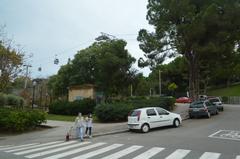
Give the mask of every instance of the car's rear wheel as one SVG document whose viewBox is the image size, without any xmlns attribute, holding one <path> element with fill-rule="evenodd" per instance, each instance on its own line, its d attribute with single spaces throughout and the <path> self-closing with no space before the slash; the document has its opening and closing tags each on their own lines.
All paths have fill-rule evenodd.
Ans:
<svg viewBox="0 0 240 159">
<path fill-rule="evenodd" d="M 148 124 L 143 124 L 141 128 L 141 130 L 144 134 L 145 133 L 149 132 L 150 128 Z"/>
<path fill-rule="evenodd" d="M 179 119 L 175 119 L 173 123 L 174 127 L 179 127 L 180 123 Z"/>
</svg>

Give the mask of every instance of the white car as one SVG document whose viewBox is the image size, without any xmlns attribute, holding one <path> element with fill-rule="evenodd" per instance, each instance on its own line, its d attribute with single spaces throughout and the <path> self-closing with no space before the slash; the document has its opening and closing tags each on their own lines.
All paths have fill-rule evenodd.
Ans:
<svg viewBox="0 0 240 159">
<path fill-rule="evenodd" d="M 136 109 L 129 113 L 128 120 L 128 128 L 131 130 L 135 129 L 136 130 L 140 130 L 145 133 L 147 133 L 150 129 L 164 126 L 168 126 L 172 125 L 176 127 L 178 127 L 182 122 L 181 116 L 178 114 L 170 112 L 162 108 L 158 107 L 148 107 L 146 108 Z"/>
</svg>

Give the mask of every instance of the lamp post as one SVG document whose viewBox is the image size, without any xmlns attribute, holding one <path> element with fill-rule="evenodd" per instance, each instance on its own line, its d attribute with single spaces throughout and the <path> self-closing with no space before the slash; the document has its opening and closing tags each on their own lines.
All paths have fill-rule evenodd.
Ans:
<svg viewBox="0 0 240 159">
<path fill-rule="evenodd" d="M 161 96 L 161 71 L 159 69 L 159 96 Z"/>
<path fill-rule="evenodd" d="M 35 87 L 37 83 L 34 79 L 33 81 L 33 88 L 32 101 L 32 110 L 34 108 L 34 104 L 35 92 Z"/>
</svg>

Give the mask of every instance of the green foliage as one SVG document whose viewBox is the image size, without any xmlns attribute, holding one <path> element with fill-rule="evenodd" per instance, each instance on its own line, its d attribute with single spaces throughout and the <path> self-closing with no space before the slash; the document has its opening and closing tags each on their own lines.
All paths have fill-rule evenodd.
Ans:
<svg viewBox="0 0 240 159">
<path fill-rule="evenodd" d="M 59 96 L 67 94 L 67 87 L 72 85 L 93 84 L 98 87 L 99 90 L 103 91 L 105 96 L 123 94 L 128 87 L 135 72 L 130 68 L 135 61 L 135 60 L 129 53 L 125 48 L 127 43 L 123 40 L 106 38 L 100 38 L 95 42 L 92 45 L 85 49 L 78 51 L 73 60 L 69 64 L 62 66 L 57 75 L 51 77 L 48 85 L 50 89 L 52 89 L 55 95 Z"/>
<path fill-rule="evenodd" d="M 209 82 L 203 79 L 208 79 L 209 74 L 216 72 L 215 67 L 220 67 L 224 66 L 228 67 L 227 71 L 220 71 L 221 73 L 225 72 L 224 78 L 234 75 L 230 70 L 236 66 L 240 62 L 235 62 L 234 57 L 239 52 L 235 49 L 238 45 L 240 38 L 240 21 L 235 18 L 240 16 L 240 2 L 232 0 L 231 1 L 223 0 L 219 1 L 211 0 L 206 1 L 186 0 L 149 0 L 147 7 L 148 10 L 147 15 L 147 19 L 150 24 L 154 26 L 155 30 L 154 32 L 149 32 L 143 28 L 139 32 L 138 40 L 140 43 L 140 47 L 145 53 L 146 61 L 142 60 L 139 60 L 139 64 L 143 66 L 148 65 L 154 68 L 163 62 L 166 57 L 172 57 L 179 53 L 186 58 L 189 68 L 190 97 L 196 98 L 199 91 L 199 83 L 207 83 Z"/>
<path fill-rule="evenodd" d="M 16 107 L 23 107 L 24 103 L 24 99 L 21 97 L 10 94 L 9 94 L 7 95 L 6 96 L 6 101 L 7 99 L 6 105 Z"/>
<path fill-rule="evenodd" d="M 115 102 L 111 103 L 98 105 L 95 109 L 94 113 L 100 121 L 106 122 L 119 121 L 123 121 L 127 120 L 127 116 L 128 114 L 131 110 L 146 107 L 160 107 L 164 108 L 168 110 L 172 110 L 173 107 L 175 102 L 175 98 L 171 97 L 154 97 L 147 99 L 143 97 L 138 97 L 134 98 L 130 98 L 124 101 L 123 101 L 116 103 Z"/>
<path fill-rule="evenodd" d="M 125 121 L 127 120 L 127 116 L 129 112 L 133 109 L 133 106 L 131 104 L 121 103 L 113 103 L 109 104 L 101 104 L 97 106 L 96 107 L 94 112 L 97 117 L 100 121 L 105 122 Z"/>
<path fill-rule="evenodd" d="M 5 44 L 2 39 L 0 42 L 0 61 L 1 65 L 0 68 L 1 72 L 0 81 L 0 92 L 7 92 L 11 84 L 11 80 L 13 80 L 22 70 L 19 68 L 22 66 L 23 62 L 23 58 L 24 54 L 21 54 L 23 53 L 17 51 L 17 49 L 11 48 L 13 47 L 9 44 Z M 1 29 L 0 27 L 0 31 L 2 31 Z M 1 39 L 4 37 L 0 37 Z"/>
<path fill-rule="evenodd" d="M 207 95 L 214 96 L 240 96 L 240 85 L 238 84 L 239 85 L 235 85 L 219 89 L 217 89 L 209 90 L 207 93 Z"/>
<path fill-rule="evenodd" d="M 0 110 L 0 127 L 4 130 L 15 132 L 28 130 L 34 128 L 44 122 L 46 122 L 46 113 L 38 110 L 19 110 L 2 108 Z"/>
<path fill-rule="evenodd" d="M 85 115 L 86 114 L 92 113 L 96 104 L 94 100 L 90 99 L 84 99 L 82 100 L 76 100 L 72 102 L 65 101 L 61 101 L 59 100 L 52 103 L 49 107 L 49 113 L 53 114 L 64 115 L 76 115 L 80 112 Z"/>
<path fill-rule="evenodd" d="M 1 93 L 0 94 L 0 107 L 6 106 L 5 105 L 7 101 L 6 100 L 6 98 L 5 94 Z"/>
</svg>

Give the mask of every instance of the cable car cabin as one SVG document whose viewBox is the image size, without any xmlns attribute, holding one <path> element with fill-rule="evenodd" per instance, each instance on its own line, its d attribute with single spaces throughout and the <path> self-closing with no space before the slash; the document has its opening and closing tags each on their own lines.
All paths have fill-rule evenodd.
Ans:
<svg viewBox="0 0 240 159">
<path fill-rule="evenodd" d="M 59 59 L 56 58 L 54 61 L 54 64 L 58 65 L 59 63 Z"/>
</svg>

